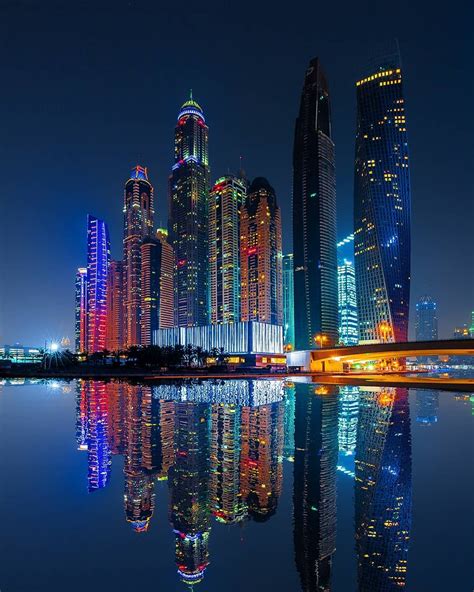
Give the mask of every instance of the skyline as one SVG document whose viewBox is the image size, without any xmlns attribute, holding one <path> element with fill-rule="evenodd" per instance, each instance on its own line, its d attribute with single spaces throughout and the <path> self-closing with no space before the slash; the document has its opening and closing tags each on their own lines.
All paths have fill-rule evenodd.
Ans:
<svg viewBox="0 0 474 592">
<path fill-rule="evenodd" d="M 0 333 L 5 343 L 20 340 L 27 345 L 41 344 L 47 337 L 73 336 L 73 270 L 84 263 L 84 231 L 87 212 L 106 220 L 111 229 L 112 257 L 118 259 L 121 249 L 120 207 L 124 182 L 130 168 L 138 162 L 148 168 L 156 192 L 158 226 L 165 226 L 167 205 L 166 178 L 172 162 L 172 133 L 177 110 L 191 86 L 206 112 L 212 132 L 210 144 L 211 181 L 226 173 L 226 163 L 235 171 L 242 153 L 248 177 L 265 176 L 276 190 L 284 224 L 284 253 L 291 252 L 289 236 L 292 130 L 297 110 L 303 69 L 314 55 L 321 56 L 331 86 L 336 152 L 338 239 L 351 232 L 351 215 L 355 117 L 355 80 L 364 73 L 369 42 L 356 44 L 347 58 L 348 41 L 340 47 L 323 37 L 316 42 L 305 38 L 278 70 L 282 82 L 265 93 L 255 92 L 271 84 L 274 66 L 264 67 L 274 48 L 270 43 L 257 70 L 244 53 L 241 66 L 255 86 L 241 88 L 239 93 L 216 93 L 216 85 L 229 82 L 225 70 L 206 79 L 205 70 L 215 71 L 216 62 L 228 58 L 211 56 L 204 40 L 199 69 L 194 58 L 178 74 L 175 69 L 158 106 L 155 99 L 136 111 L 126 109 L 130 99 L 126 92 L 120 105 L 128 120 L 119 119 L 116 100 L 104 110 L 109 91 L 102 90 L 75 110 L 70 88 L 55 101 L 38 102 L 42 116 L 33 122 L 22 101 L 10 106 L 5 136 L 11 138 L 3 162 L 7 169 L 5 192 L 13 193 L 11 182 L 18 178 L 19 163 L 32 161 L 36 165 L 23 171 L 21 184 L 15 183 L 15 196 L 27 208 L 8 208 L 6 219 L 20 222 L 27 235 L 36 237 L 35 248 L 18 240 L 15 224 L 8 224 L 2 233 L 4 254 L 15 244 L 11 262 L 4 261 L 9 279 L 2 302 Z M 413 46 L 414 37 L 400 38 L 405 76 L 411 158 L 413 217 L 413 261 L 411 315 L 413 336 L 414 304 L 423 293 L 430 293 L 439 303 L 440 335 L 450 337 L 455 326 L 468 321 L 473 300 L 464 274 L 470 269 L 468 176 L 459 160 L 444 150 L 430 151 L 436 137 L 449 133 L 450 124 L 460 149 L 468 149 L 469 121 L 462 127 L 453 121 L 438 121 L 433 125 L 436 106 L 429 104 L 434 95 L 435 72 L 420 58 L 427 55 Z M 48 84 L 36 85 L 31 94 L 44 101 L 66 75 L 60 67 L 63 57 L 50 56 Z M 69 114 L 60 102 L 66 95 L 75 117 L 66 122 L 65 130 L 75 129 L 64 152 L 62 144 L 61 116 Z M 83 64 L 81 82 L 90 83 L 98 72 L 87 56 L 80 54 L 72 66 Z M 451 66 L 450 76 L 470 60 L 462 50 L 453 61 L 453 48 L 445 48 L 444 63 Z M 155 69 L 143 84 L 150 91 L 169 71 Z M 87 115 L 94 122 L 93 141 L 78 127 Z M 33 33 L 18 55 L 13 56 L 9 68 L 33 46 Z M 469 88 L 458 86 L 466 92 L 454 100 L 458 109 L 469 99 Z M 21 217 L 41 200 L 43 206 L 30 219 Z M 25 125 L 29 123 L 34 142 L 25 147 Z M 449 216 L 442 206 L 455 187 L 457 199 L 449 200 Z M 120 133 L 128 130 L 131 140 L 119 148 Z M 65 42 L 65 56 L 76 48 L 74 39 Z M 117 55 L 106 55 L 118 68 L 120 50 L 114 45 Z M 100 44 L 98 32 L 91 24 L 87 32 Z M 50 22 L 53 29 L 65 14 L 60 11 Z M 114 81 L 119 71 L 105 72 L 106 80 Z M 47 42 L 41 46 L 41 56 L 52 49 Z M 144 51 L 140 69 L 151 57 Z M 258 137 L 250 131 L 259 120 Z M 58 182 L 48 186 L 43 174 Z M 442 226 L 446 239 L 438 246 Z M 119 9 L 112 18 L 116 20 L 124 16 Z M 26 68 L 34 68 L 37 63 L 34 57 Z M 50 176 L 52 156 L 56 175 Z M 278 115 L 279 128 L 269 114 Z M 126 60 L 122 64 L 126 71 L 132 65 Z M 253 100 L 255 93 L 263 97 L 261 102 Z M 41 285 L 41 291 L 31 290 L 32 285 Z M 458 92 L 454 81 L 450 93 Z M 464 286 L 457 293 L 451 286 Z M 462 46 L 462 35 L 454 43 Z M 28 18 L 20 25 L 29 28 Z M 109 30 L 104 39 L 114 38 Z M 422 212 L 429 211 L 430 221 Z"/>
</svg>

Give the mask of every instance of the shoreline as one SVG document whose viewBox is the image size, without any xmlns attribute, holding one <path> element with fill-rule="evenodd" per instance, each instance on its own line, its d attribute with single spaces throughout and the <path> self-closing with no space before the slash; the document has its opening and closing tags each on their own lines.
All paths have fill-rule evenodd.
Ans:
<svg viewBox="0 0 474 592">
<path fill-rule="evenodd" d="M 104 368 L 91 371 L 35 371 L 6 370 L 0 371 L 0 379 L 8 380 L 12 379 L 67 380 L 133 380 L 159 383 L 168 380 L 223 380 L 256 379 L 287 380 L 310 379 L 317 384 L 328 385 L 345 385 L 383 387 L 407 387 L 425 389 L 437 389 L 474 393 L 474 378 L 457 378 L 413 376 L 413 372 L 399 373 L 359 374 L 337 374 L 306 372 L 280 372 L 276 373 L 264 372 L 208 372 L 204 373 L 196 372 L 177 372 L 159 373 L 155 371 L 133 370 L 129 369 L 122 371 L 112 370 Z"/>
</svg>

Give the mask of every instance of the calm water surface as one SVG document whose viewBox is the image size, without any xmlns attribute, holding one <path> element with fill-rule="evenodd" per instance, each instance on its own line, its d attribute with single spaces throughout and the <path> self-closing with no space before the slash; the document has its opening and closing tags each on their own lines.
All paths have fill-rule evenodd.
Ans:
<svg viewBox="0 0 474 592">
<path fill-rule="evenodd" d="M 268 379 L 161 383 L 155 387 L 93 381 L 2 384 L 0 390 L 0 588 L 1 592 L 139 590 L 224 592 L 245 591 L 303 591 L 360 592 L 401 590 L 471 592 L 474 586 L 472 565 L 474 520 L 472 511 L 474 399 L 466 395 L 414 389 L 339 387 Z"/>
</svg>

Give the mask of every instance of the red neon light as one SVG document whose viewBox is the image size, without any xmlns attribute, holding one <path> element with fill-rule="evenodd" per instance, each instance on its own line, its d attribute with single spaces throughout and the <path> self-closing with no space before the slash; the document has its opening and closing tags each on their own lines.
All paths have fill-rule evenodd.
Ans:
<svg viewBox="0 0 474 592">
<path fill-rule="evenodd" d="M 185 265 L 186 265 L 187 261 L 186 259 L 183 259 L 178 261 L 178 266 L 181 267 Z"/>
<path fill-rule="evenodd" d="M 247 250 L 247 254 L 250 255 L 252 255 L 256 254 L 257 250 L 257 248 L 256 247 L 252 247 Z"/>
</svg>

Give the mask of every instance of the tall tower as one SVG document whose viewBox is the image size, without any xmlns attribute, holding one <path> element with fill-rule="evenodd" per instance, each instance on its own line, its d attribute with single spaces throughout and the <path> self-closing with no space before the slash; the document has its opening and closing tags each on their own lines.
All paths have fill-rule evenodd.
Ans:
<svg viewBox="0 0 474 592">
<path fill-rule="evenodd" d="M 295 333 L 296 349 L 307 349 L 313 347 L 315 334 L 324 334 L 326 346 L 333 344 L 337 341 L 338 325 L 336 235 L 335 149 L 331 129 L 331 113 L 328 83 L 318 58 L 313 58 L 310 63 L 305 75 L 299 112 L 295 126 L 293 158 L 293 237 L 295 300 Z"/>
<path fill-rule="evenodd" d="M 284 340 L 284 344 L 287 349 L 293 349 L 295 344 L 294 308 L 294 273 L 293 254 L 288 254 L 283 256 L 282 262 L 283 290 L 283 318 Z"/>
<path fill-rule="evenodd" d="M 87 221 L 87 331 L 86 350 L 90 353 L 101 351 L 106 348 L 107 308 L 107 278 L 110 259 L 110 244 L 108 227 L 105 222 L 88 214 Z"/>
<path fill-rule="evenodd" d="M 338 300 L 339 322 L 339 342 L 344 345 L 358 345 L 358 318 L 356 292 L 356 284 L 354 264 L 351 260 L 343 259 L 338 266 Z"/>
<path fill-rule="evenodd" d="M 282 238 L 280 210 L 277 204 L 275 192 L 266 178 L 258 177 L 252 183 L 242 209 L 241 220 L 241 321 L 257 321 L 279 325 L 283 325 L 282 278 Z"/>
<path fill-rule="evenodd" d="M 240 318 L 240 220 L 241 208 L 246 196 L 246 185 L 242 180 L 232 175 L 228 175 L 218 179 L 211 189 L 209 203 L 209 244 L 211 311 L 211 322 L 215 324 L 238 322 Z"/>
<path fill-rule="evenodd" d="M 416 340 L 421 341 L 438 340 L 438 328 L 437 305 L 435 301 L 429 296 L 422 296 L 416 304 Z"/>
<path fill-rule="evenodd" d="M 378 67 L 372 69 L 367 76 L 356 82 L 357 108 L 354 195 L 354 234 L 356 283 L 359 317 L 359 333 L 361 342 L 402 342 L 407 340 L 408 332 L 410 285 L 410 188 L 407 134 L 400 59 L 398 54 L 386 57 Z"/>
<path fill-rule="evenodd" d="M 75 292 L 75 299 L 76 303 L 75 310 L 75 352 L 83 352 L 86 350 L 87 338 L 87 268 L 78 268 L 76 273 Z"/>
<path fill-rule="evenodd" d="M 156 239 L 148 236 L 141 245 L 141 341 L 143 345 L 152 345 L 154 330 L 173 327 L 174 321 L 173 298 L 173 285 L 174 257 L 172 247 L 168 244 L 164 232 L 159 232 Z"/>
<path fill-rule="evenodd" d="M 109 351 L 118 351 L 122 349 L 123 345 L 123 330 L 124 326 L 123 319 L 123 261 L 111 260 L 108 272 L 108 289 L 107 322 L 106 346 Z"/>
<path fill-rule="evenodd" d="M 125 347 L 141 344 L 141 244 L 144 238 L 152 234 L 153 228 L 154 205 L 153 200 L 153 188 L 148 179 L 147 168 L 137 165 L 132 169 L 130 177 L 126 182 L 124 196 L 124 237 L 123 241 L 124 251 L 123 265 L 124 293 L 124 333 L 123 337 Z"/>
<path fill-rule="evenodd" d="M 208 324 L 209 317 L 208 262 L 208 214 L 209 182 L 208 151 L 208 130 L 202 109 L 192 96 L 182 105 L 175 130 L 175 148 L 174 163 L 169 180 L 169 238 L 175 254 L 175 325 L 180 326 L 198 326 Z"/>
</svg>

